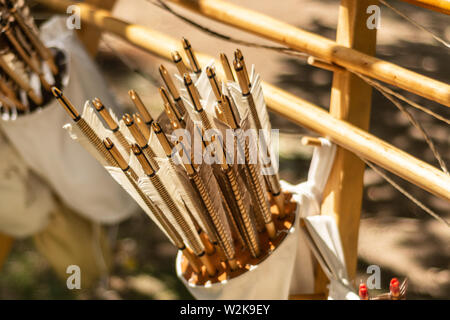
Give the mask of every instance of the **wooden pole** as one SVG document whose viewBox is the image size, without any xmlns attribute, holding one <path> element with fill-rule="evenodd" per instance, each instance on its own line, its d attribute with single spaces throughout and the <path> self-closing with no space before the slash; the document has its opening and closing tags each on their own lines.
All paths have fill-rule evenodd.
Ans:
<svg viewBox="0 0 450 320">
<path fill-rule="evenodd" d="M 326 38 L 293 26 L 257 12 L 220 0 L 169 0 L 175 3 L 202 15 L 282 44 L 344 67 L 348 69 L 385 82 L 450 107 L 450 86 L 446 84 L 401 67 L 347 47 Z"/>
<path fill-rule="evenodd" d="M 321 108 L 305 100 L 290 94 L 263 81 L 262 85 L 265 98 L 270 110 L 279 114 L 292 122 L 316 132 L 320 135 L 328 138 L 338 145 L 376 164 L 427 191 L 450 202 L 450 177 L 440 170 L 416 158 L 367 132 L 356 127 L 344 121 L 335 118 Z M 204 60 L 205 63 L 211 60 Z"/>
<path fill-rule="evenodd" d="M 402 1 L 418 6 L 438 12 L 450 15 L 450 1 L 448 0 L 402 0 Z"/>
<path fill-rule="evenodd" d="M 301 139 L 301 141 L 302 145 L 307 146 L 313 146 L 318 147 L 322 146 L 322 143 L 320 139 L 318 138 L 306 136 L 303 136 Z"/>
<path fill-rule="evenodd" d="M 340 233 L 349 279 L 353 280 L 356 272 L 358 235 L 363 192 L 363 180 L 365 165 L 355 154 L 338 146 L 330 176 L 324 191 L 321 214 L 334 217 L 338 226 Z M 372 88 L 360 78 L 349 72 L 335 72 L 333 78 L 330 106 L 330 114 L 335 117 L 346 121 L 365 131 L 369 130 Z M 355 49 L 369 55 L 374 55 L 376 48 L 376 29 L 371 30 L 366 27 L 366 7 L 378 4 L 378 0 L 341 0 L 337 30 L 336 42 L 344 46 Z M 328 280 L 320 269 L 316 278 L 316 293 L 325 292 Z"/>
<path fill-rule="evenodd" d="M 321 108 L 305 100 L 295 96 L 267 83 L 263 82 L 262 85 L 266 101 L 269 109 L 275 112 L 297 124 L 316 132 L 322 136 L 330 138 L 333 142 L 350 151 L 355 153 L 412 183 L 450 202 L 450 177 L 436 168 L 422 161 L 370 134 L 342 120 L 337 119 Z M 177 40 L 158 32 L 142 26 L 131 24 L 116 18 L 112 17 L 110 13 L 104 10 L 98 10 L 88 5 L 80 4 L 82 21 L 96 25 L 103 30 L 114 34 L 124 39 L 130 43 L 150 53 L 171 61 L 171 51 L 183 52 L 181 41 Z M 38 2 L 63 13 L 67 5 L 74 4 L 67 0 L 35 0 Z M 212 57 L 200 53 L 196 53 L 200 63 L 204 65 L 211 61 Z M 215 61 L 216 69 L 218 75 L 223 78 L 224 73 L 220 61 Z"/>
<path fill-rule="evenodd" d="M 86 24 L 87 25 L 81 25 L 81 29 L 77 30 L 77 34 L 80 40 L 84 45 L 87 51 L 93 58 L 97 53 L 101 36 L 101 30 L 94 26 Z M 84 2 L 99 8 L 107 10 L 112 10 L 117 0 L 85 0 Z"/>
</svg>

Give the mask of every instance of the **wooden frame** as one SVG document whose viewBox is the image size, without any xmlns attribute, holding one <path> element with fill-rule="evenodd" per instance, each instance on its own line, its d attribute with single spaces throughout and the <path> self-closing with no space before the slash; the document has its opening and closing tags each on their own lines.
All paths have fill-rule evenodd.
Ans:
<svg viewBox="0 0 450 320">
<path fill-rule="evenodd" d="M 326 38 L 293 26 L 260 13 L 220 0 L 168 0 L 174 3 L 209 18 L 260 36 L 297 50 L 310 54 L 326 61 L 334 63 L 348 69 L 390 84 L 450 107 L 450 85 L 443 83 L 375 57 L 342 45 Z"/>
<path fill-rule="evenodd" d="M 349 269 L 351 278 L 356 268 L 356 247 L 361 201 L 363 164 L 355 155 L 362 157 L 450 202 L 450 177 L 436 168 L 404 152 L 367 132 L 368 127 L 370 104 L 367 93 L 371 91 L 364 82 L 350 75 L 348 71 L 337 70 L 333 80 L 333 90 L 330 113 L 304 100 L 287 93 L 267 83 L 263 83 L 263 88 L 269 108 L 290 120 L 329 138 L 340 147 L 325 193 L 325 200 L 322 207 L 323 213 L 335 215 L 343 238 L 344 251 Z M 204 15 L 303 51 L 346 68 L 386 82 L 449 106 L 450 106 L 450 86 L 374 57 L 375 35 L 361 29 L 364 6 L 377 1 L 365 0 L 342 0 L 341 7 L 337 43 L 283 23 L 271 18 L 237 6 L 217 0 L 170 0 Z M 100 10 L 85 4 L 79 4 L 82 20 L 103 30 L 112 33 L 149 52 L 170 60 L 170 52 L 176 50 L 183 52 L 180 42 L 156 31 L 112 17 L 108 11 Z M 62 12 L 73 2 L 66 0 L 36 0 L 55 10 Z M 355 179 L 338 177 L 355 166 L 358 174 Z M 208 63 L 212 58 L 197 52 L 200 63 Z M 318 281 L 317 292 L 321 294 L 324 290 L 324 281 Z M 351 188 L 352 195 L 341 193 L 342 188 Z M 224 73 L 217 62 L 219 76 Z M 367 94 L 361 94 L 360 89 Z M 341 215 L 345 210 L 346 216 Z M 365 38 L 361 43 L 361 37 Z"/>
<path fill-rule="evenodd" d="M 324 191 L 321 214 L 333 216 L 339 228 L 349 279 L 353 280 L 356 274 L 357 264 L 357 249 L 359 225 L 363 194 L 363 181 L 365 165 L 355 154 L 338 146 L 330 176 Z M 334 72 L 331 95 L 330 108 L 330 114 L 337 118 L 342 119 L 366 131 L 369 129 L 372 89 L 369 85 L 360 78 L 349 72 Z M 337 30 L 337 37 L 336 42 L 341 45 L 358 50 L 368 55 L 374 55 L 376 48 L 376 29 L 369 30 L 366 26 L 367 15 L 366 8 L 371 5 L 378 4 L 378 0 L 341 0 Z M 326 286 L 328 280 L 318 265 L 315 284 L 315 292 L 319 293 L 326 292 Z"/>
</svg>

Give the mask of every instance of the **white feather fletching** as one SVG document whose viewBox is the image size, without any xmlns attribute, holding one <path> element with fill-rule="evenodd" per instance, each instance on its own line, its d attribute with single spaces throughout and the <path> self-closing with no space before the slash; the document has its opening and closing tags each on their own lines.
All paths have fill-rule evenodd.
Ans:
<svg viewBox="0 0 450 320">
<path fill-rule="evenodd" d="M 215 106 L 216 100 L 207 76 L 205 71 L 207 66 L 214 67 L 214 60 L 211 60 L 202 70 L 202 72 L 200 76 L 194 83 L 198 91 L 201 98 L 201 103 L 204 109 L 209 113 L 213 115 L 215 114 L 214 108 Z M 193 112 L 194 109 L 192 104 L 188 93 L 185 87 L 183 78 L 179 75 L 175 73 L 175 79 L 177 80 L 180 93 L 180 95 L 185 103 L 188 102 Z"/>
<path fill-rule="evenodd" d="M 211 60 L 208 64 L 207 63 L 203 69 L 202 67 L 202 71 L 200 75 L 200 76 L 195 83 L 196 86 L 200 94 L 200 95 L 204 94 L 203 98 L 206 98 L 206 95 L 207 91 L 211 89 L 211 88 L 208 77 L 207 78 L 206 71 L 206 67 L 214 67 L 214 60 Z"/>
<path fill-rule="evenodd" d="M 166 156 L 166 155 L 156 135 L 153 130 L 151 130 L 149 139 L 147 143 L 154 152 L 157 158 L 165 158 Z"/>
<path fill-rule="evenodd" d="M 110 174 L 117 183 L 119 183 L 138 204 L 144 211 L 157 225 L 165 234 L 169 239 L 173 243 L 171 238 L 170 238 L 152 212 L 145 203 L 134 187 L 130 182 L 123 171 L 120 168 L 107 166 L 105 168 Z"/>
<path fill-rule="evenodd" d="M 257 108 L 257 112 L 262 126 L 262 129 L 270 132 L 271 128 L 270 119 L 268 113 L 267 107 L 265 102 L 261 84 L 261 79 L 260 75 L 255 72 L 255 67 L 253 64 L 252 66 L 250 78 L 251 86 L 251 93 L 253 97 L 255 104 Z M 229 91 L 235 102 L 243 101 L 243 104 L 237 104 L 238 109 L 241 114 L 244 110 L 248 110 L 248 104 L 242 94 L 239 84 L 235 82 L 228 81 L 227 84 Z"/>
<path fill-rule="evenodd" d="M 166 216 L 171 223 L 179 233 L 189 248 L 193 249 L 199 245 L 203 249 L 203 245 L 186 208 L 179 191 L 179 185 L 173 182 L 173 171 L 168 159 L 158 158 L 157 160 L 160 167 L 157 173 L 157 175 L 166 188 L 169 194 L 175 203 L 187 224 L 189 229 L 193 231 L 194 237 L 198 245 L 192 245 L 191 240 L 187 237 L 185 232 L 177 222 L 177 221 L 170 211 L 168 207 L 148 177 L 144 177 L 139 179 L 138 185 L 149 198 L 152 199 Z"/>
<path fill-rule="evenodd" d="M 145 176 L 145 173 L 139 161 L 135 155 L 133 154 L 130 155 L 130 160 L 128 163 L 128 164 L 134 171 L 139 178 Z"/>
<path fill-rule="evenodd" d="M 251 91 L 257 110 L 262 127 L 268 134 L 268 140 L 267 142 L 269 146 L 272 146 L 271 141 L 271 125 L 267 107 L 265 101 L 261 84 L 262 81 L 260 75 L 255 72 L 255 67 L 256 66 L 252 65 L 251 78 L 250 77 L 252 85 Z"/>
<path fill-rule="evenodd" d="M 128 143 L 131 144 L 135 143 L 134 139 L 131 133 L 126 125 L 123 120 L 118 118 L 112 109 L 108 109 L 109 112 L 114 121 L 119 125 L 119 130 L 125 138 Z"/>
<path fill-rule="evenodd" d="M 132 144 L 136 143 L 136 142 L 130 131 L 122 119 L 118 122 L 119 124 L 119 129 L 130 144 Z"/>
<path fill-rule="evenodd" d="M 244 98 L 242 97 L 242 93 L 239 84 L 236 82 L 231 81 L 227 81 L 226 84 L 226 88 L 232 98 L 236 104 L 238 110 L 241 116 L 246 110 L 248 110 L 248 104 Z M 225 86 L 225 83 L 223 83 L 223 86 Z"/>
<path fill-rule="evenodd" d="M 90 104 L 89 100 L 85 102 L 85 103 L 82 114 L 82 117 L 86 122 L 94 131 L 101 140 L 103 140 L 107 137 L 110 137 L 110 133 L 112 132 L 105 128 L 101 121 L 97 115 L 94 109 Z"/>
<path fill-rule="evenodd" d="M 272 158 L 271 162 L 276 163 L 274 156 L 271 132 L 271 125 L 269 116 L 262 89 L 260 75 L 256 73 L 254 64 L 252 65 L 250 79 L 252 85 L 251 88 L 251 93 L 253 97 L 257 111 L 258 116 L 263 130 L 263 135 L 265 139 L 265 142 Z M 242 92 L 238 83 L 229 81 L 227 84 L 229 91 L 235 102 L 240 113 L 245 112 L 249 112 L 249 105 L 247 99 L 242 96 Z M 256 129 L 256 125 L 253 119 L 253 117 L 249 116 L 249 120 L 251 125 L 251 128 Z M 262 160 L 266 157 L 264 148 L 260 148 L 260 156 Z"/>
<path fill-rule="evenodd" d="M 130 158 L 130 154 L 129 150 L 125 150 L 124 148 L 113 132 L 105 127 L 97 114 L 95 108 L 93 108 L 89 100 L 85 104 L 83 110 L 82 117 L 86 122 L 93 130 L 102 141 L 107 137 L 111 139 L 114 144 L 119 150 L 123 157 L 128 162 Z"/>
<path fill-rule="evenodd" d="M 178 165 L 171 165 L 171 161 L 169 159 L 168 163 L 169 167 L 165 166 L 164 174 L 159 174 L 161 180 L 166 186 L 170 185 L 174 187 L 178 194 L 177 196 L 181 198 L 185 205 L 183 207 L 181 212 L 186 212 L 188 218 L 189 214 L 186 210 L 186 206 L 202 229 L 210 235 L 209 228 L 204 224 L 200 216 L 202 213 L 203 208 L 199 198 L 195 193 L 190 181 L 181 165 L 177 166 Z M 178 154 L 173 155 L 179 159 L 173 159 L 177 163 L 182 163 L 180 158 Z M 213 238 L 214 241 L 214 234 L 210 234 Z"/>
<path fill-rule="evenodd" d="M 213 203 L 213 208 L 220 218 L 221 223 L 224 228 L 226 236 L 231 243 L 232 239 L 230 227 L 228 223 L 228 219 L 225 212 L 223 205 L 221 196 L 218 195 L 219 186 L 213 172 L 212 167 L 203 165 L 199 169 L 199 174 L 204 184 L 206 189 L 208 192 Z"/>
<path fill-rule="evenodd" d="M 178 189 L 182 198 L 192 215 L 198 223 L 202 229 L 206 232 L 212 241 L 216 241 L 216 237 L 213 230 L 211 230 L 207 224 L 203 222 L 202 214 L 203 215 L 206 213 L 204 207 L 200 198 L 193 188 L 193 186 L 190 180 L 181 164 L 181 159 L 178 154 L 173 156 L 179 159 L 173 159 L 175 162 L 171 171 L 171 175 L 170 180 L 174 183 L 178 185 Z M 180 165 L 176 165 L 175 163 L 180 163 Z M 170 181 L 166 181 L 166 183 L 170 183 Z"/>
</svg>

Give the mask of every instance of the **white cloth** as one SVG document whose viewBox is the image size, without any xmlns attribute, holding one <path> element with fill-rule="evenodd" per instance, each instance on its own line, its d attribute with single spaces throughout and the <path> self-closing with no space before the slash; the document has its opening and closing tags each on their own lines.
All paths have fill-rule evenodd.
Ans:
<svg viewBox="0 0 450 320">
<path fill-rule="evenodd" d="M 116 183 L 98 162 L 63 130 L 63 125 L 71 119 L 57 101 L 53 100 L 47 106 L 30 114 L 24 115 L 10 121 L 0 121 L 1 128 L 19 152 L 29 167 L 44 178 L 65 204 L 82 215 L 96 222 L 110 224 L 119 222 L 128 217 L 136 210 L 137 206 L 121 187 Z M 106 87 L 105 82 L 92 60 L 84 49 L 73 31 L 66 29 L 65 18 L 53 18 L 42 27 L 41 38 L 47 46 L 59 48 L 65 53 L 67 60 L 67 72 L 63 80 L 63 87 L 64 93 L 80 111 L 86 99 L 92 99 L 97 96 L 103 101 L 106 106 L 113 109 L 117 108 Z"/>
<path fill-rule="evenodd" d="M 344 284 L 342 280 L 338 280 L 332 279 L 330 280 L 329 291 L 328 300 L 360 300 L 360 299 L 359 295 L 354 292 L 353 293 L 353 288 L 350 288 L 348 284 Z"/>
<path fill-rule="evenodd" d="M 218 283 L 210 284 L 203 286 L 197 286 L 190 283 L 182 276 L 181 267 L 181 252 L 179 252 L 176 262 L 176 269 L 177 275 L 196 299 L 203 300 L 209 299 L 220 300 L 278 300 L 287 299 L 289 295 L 290 276 L 294 267 L 295 256 L 293 255 L 299 242 L 298 218 L 299 214 L 297 209 L 295 221 L 287 236 L 279 246 L 264 260 L 250 270 L 235 278 Z"/>
<path fill-rule="evenodd" d="M 300 212 L 300 217 L 303 218 L 313 215 L 320 214 L 320 204 L 322 200 L 322 194 L 332 167 L 336 150 L 336 146 L 328 140 L 323 138 L 319 138 L 322 144 L 322 147 L 315 147 L 308 174 L 308 178 L 306 182 L 293 186 L 283 182 L 281 186 L 283 190 L 289 191 L 293 193 L 295 199 L 299 202 L 301 207 Z M 292 277 L 292 281 L 290 291 L 291 294 L 302 294 L 314 292 L 314 267 L 312 256 L 303 233 L 301 231 L 300 236 L 301 242 L 297 248 L 295 268 Z"/>
<path fill-rule="evenodd" d="M 47 225 L 50 213 L 56 206 L 48 186 L 39 179 L 36 175 L 31 172 L 22 158 L 0 132 L 0 232 L 18 238 L 26 237 L 42 230 Z"/>
<path fill-rule="evenodd" d="M 333 217 L 320 215 L 305 217 L 304 221 L 306 226 L 306 235 L 307 241 L 316 258 L 330 281 L 329 294 L 328 299 L 332 300 L 359 299 L 358 295 L 354 293 L 347 275 L 345 260 L 337 225 Z"/>
</svg>

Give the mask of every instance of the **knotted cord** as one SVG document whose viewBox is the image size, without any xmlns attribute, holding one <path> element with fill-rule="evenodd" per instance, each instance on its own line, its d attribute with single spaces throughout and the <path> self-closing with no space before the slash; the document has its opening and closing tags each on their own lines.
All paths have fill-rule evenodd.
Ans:
<svg viewBox="0 0 450 320">
<path fill-rule="evenodd" d="M 361 74 L 354 72 L 353 72 L 363 79 L 364 81 L 369 82 L 371 82 L 369 84 L 374 87 L 378 87 L 382 88 L 385 92 L 407 103 L 411 106 L 422 111 L 435 118 L 438 120 L 442 121 L 447 124 L 450 125 L 450 119 L 445 118 L 445 117 L 430 110 L 425 107 L 420 105 L 413 101 L 383 85 L 380 82 L 373 79 L 367 77 Z"/>
<path fill-rule="evenodd" d="M 374 171 L 401 193 L 427 213 L 437 220 L 443 223 L 448 227 L 450 227 L 450 226 L 449 222 L 445 220 L 412 195 L 399 185 L 373 164 L 367 160 L 363 158 L 359 158 Z"/>
<path fill-rule="evenodd" d="M 158 7 L 167 11 L 176 17 L 185 22 L 210 35 L 226 41 L 250 47 L 260 48 L 280 52 L 289 55 L 300 56 L 306 59 L 309 55 L 294 49 L 282 46 L 275 46 L 260 44 L 232 37 L 211 29 L 200 24 L 176 12 L 165 3 L 161 0 L 145 0 L 148 2 Z"/>
<path fill-rule="evenodd" d="M 419 131 L 425 140 L 439 164 L 442 170 L 447 174 L 449 174 L 448 170 L 445 163 L 440 154 L 436 148 L 432 140 L 423 127 L 404 106 L 396 100 L 394 98 L 389 92 L 388 88 L 373 80 L 361 74 L 355 72 L 355 74 L 361 78 L 367 83 L 373 87 L 377 90 L 397 107 L 407 117 L 409 122 Z"/>
</svg>

